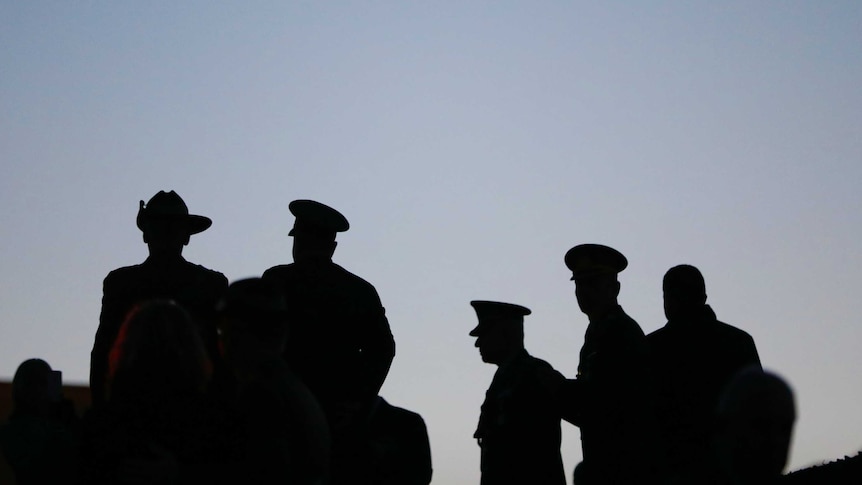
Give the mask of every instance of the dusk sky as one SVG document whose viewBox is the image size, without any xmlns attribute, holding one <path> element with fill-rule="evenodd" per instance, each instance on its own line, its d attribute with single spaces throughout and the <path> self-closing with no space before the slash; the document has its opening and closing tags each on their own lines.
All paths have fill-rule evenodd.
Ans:
<svg viewBox="0 0 862 485">
<path fill-rule="evenodd" d="M 430 433 L 435 485 L 479 483 L 479 448 L 472 437 L 495 367 L 482 363 L 468 331 L 476 324 L 470 299 L 510 301 L 533 309 L 525 324 L 527 349 L 573 378 L 587 320 L 579 311 L 562 257 L 570 247 L 585 242 L 611 245 L 629 257 L 629 267 L 621 275 L 621 304 L 647 333 L 663 326 L 661 280 L 666 269 L 685 262 L 701 268 L 718 319 L 750 332 L 765 366 L 786 378 L 796 392 L 798 417 L 789 470 L 862 450 L 862 328 L 859 292 L 862 288 L 862 7 L 859 1 L 428 2 L 0 1 L 0 284 L 0 378 L 10 379 L 21 360 L 39 356 L 64 373 L 66 383 L 85 383 L 99 314 L 102 278 L 112 269 L 142 262 L 147 252 L 135 223 L 138 204 L 161 190 L 177 190 L 193 213 L 213 218 L 213 228 L 192 238 L 183 255 L 236 281 L 291 260 L 289 201 L 303 197 L 339 208 L 352 225 L 340 238 L 334 261 L 373 283 L 381 296 L 397 343 L 397 355 L 381 394 L 391 403 L 423 414 Z M 563 454 L 567 477 L 580 458 L 579 431 L 564 422 Z"/>
</svg>

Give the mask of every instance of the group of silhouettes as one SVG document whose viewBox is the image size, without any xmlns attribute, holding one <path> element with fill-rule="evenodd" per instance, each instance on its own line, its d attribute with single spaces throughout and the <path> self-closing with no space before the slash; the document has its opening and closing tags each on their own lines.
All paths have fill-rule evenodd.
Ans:
<svg viewBox="0 0 862 485">
<path fill-rule="evenodd" d="M 205 231 L 213 222 L 207 217 L 190 214 L 187 205 L 175 191 L 161 191 L 139 207 L 136 223 L 150 252 L 144 263 L 112 270 L 104 280 L 101 312 L 90 360 L 91 407 L 79 421 L 63 406 L 56 374 L 44 360 L 32 359 L 21 365 L 12 383 L 15 407 L 7 425 L 0 429 L 2 455 L 20 484 L 74 483 L 89 484 L 241 484 L 429 484 L 432 474 L 430 447 L 425 423 L 419 414 L 389 404 L 378 395 L 395 353 L 395 343 L 376 288 L 332 261 L 337 235 L 350 227 L 341 213 L 316 201 L 296 200 L 289 207 L 296 220 L 290 234 L 293 239 L 293 263 L 270 268 L 258 277 L 229 282 L 223 274 L 185 260 L 181 253 L 192 235 Z"/>
<path fill-rule="evenodd" d="M 271 267 L 259 277 L 229 282 L 223 274 L 186 261 L 181 255 L 191 236 L 210 228 L 210 218 L 192 214 L 178 193 L 161 191 L 139 207 L 136 221 L 150 254 L 143 263 L 111 271 L 104 280 L 100 319 L 91 354 L 90 377 L 91 407 L 80 420 L 62 396 L 59 373 L 39 358 L 23 362 L 13 380 L 14 411 L 0 431 L 0 455 L 19 484 L 66 483 L 94 484 L 269 483 L 331 485 L 427 485 L 433 476 L 427 426 L 419 414 L 388 404 L 379 394 L 395 354 L 395 343 L 379 295 L 371 284 L 333 262 L 337 233 L 349 230 L 348 220 L 335 209 L 311 200 L 293 200 L 293 263 Z M 666 326 L 648 335 L 618 306 L 619 273 L 627 267 L 627 258 L 611 247 L 586 243 L 570 249 L 563 258 L 572 275 L 579 307 L 589 319 L 576 377 L 569 379 L 524 349 L 524 318 L 531 310 L 518 304 L 481 300 L 471 301 L 479 322 L 472 332 L 483 361 L 498 366 L 481 408 L 475 436 L 481 449 L 481 485 L 566 484 L 560 449 L 562 419 L 580 428 L 583 458 L 574 471 L 574 484 L 674 484 L 860 483 L 860 456 L 782 476 L 795 418 L 794 394 L 780 377 L 762 369 L 754 342 L 746 332 L 719 321 L 706 301 L 705 280 L 695 266 L 681 265 L 668 270 L 663 283 Z"/>
<path fill-rule="evenodd" d="M 482 485 L 521 484 L 562 485 L 566 483 L 560 452 L 562 419 L 580 428 L 583 460 L 574 468 L 574 485 L 632 484 L 701 485 L 840 484 L 862 483 L 862 455 L 784 475 L 796 413 L 793 391 L 781 377 L 762 368 L 754 341 L 748 333 L 718 320 L 708 302 L 704 279 L 698 268 L 683 263 L 668 270 L 662 282 L 666 325 L 647 336 L 618 303 L 621 285 L 618 276 L 629 264 L 624 255 L 609 246 L 583 243 L 568 250 L 563 260 L 572 274 L 577 302 L 588 321 L 575 379 L 566 379 L 546 362 L 530 355 L 524 347 L 524 317 L 532 312 L 526 307 L 511 303 L 480 300 L 471 302 L 479 320 L 472 332 L 483 361 L 499 366 L 483 402 L 476 437 L 482 449 Z"/>
</svg>

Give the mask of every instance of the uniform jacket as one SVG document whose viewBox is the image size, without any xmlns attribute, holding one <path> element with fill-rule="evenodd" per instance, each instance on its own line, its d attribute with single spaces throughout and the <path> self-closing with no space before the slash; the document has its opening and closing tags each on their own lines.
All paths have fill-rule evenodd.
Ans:
<svg viewBox="0 0 862 485">
<path fill-rule="evenodd" d="M 651 378 L 649 352 L 645 336 L 638 324 L 618 306 L 605 317 L 589 323 L 581 351 L 577 379 L 567 381 L 562 391 L 560 404 L 563 418 L 580 428 L 584 462 L 579 467 L 578 474 L 583 477 L 583 483 L 594 484 L 650 483 L 658 473 L 662 451 L 656 420 L 653 385 Z"/>
<path fill-rule="evenodd" d="M 120 268 L 110 272 L 104 280 L 102 304 L 99 324 L 91 354 L 90 384 L 94 403 L 101 403 L 104 399 L 105 384 L 108 368 L 108 355 L 125 317 L 134 305 L 152 299 L 172 299 L 184 307 L 190 313 L 198 327 L 205 345 L 211 357 L 217 356 L 217 337 L 214 318 L 215 306 L 227 288 L 229 282 L 223 274 L 189 262 L 180 257 L 169 264 L 156 264 L 150 257 L 141 264 Z"/>
<path fill-rule="evenodd" d="M 524 350 L 513 361 L 503 365 L 496 372 L 481 409 L 479 424 L 475 435 L 481 447 L 481 485 L 519 484 L 552 485 L 565 485 L 565 477 L 560 452 L 561 435 L 560 426 L 560 417 L 554 404 L 551 390 L 544 384 L 547 380 L 539 375 L 556 374 L 559 379 L 564 379 L 547 362 L 531 356 Z"/>
<path fill-rule="evenodd" d="M 290 334 L 284 355 L 291 367 L 315 395 L 328 415 L 334 402 L 347 396 L 358 396 L 370 400 L 374 398 L 384 381 L 395 353 L 395 345 L 385 313 L 376 289 L 368 282 L 330 261 L 317 264 L 290 264 L 273 267 L 264 272 L 263 278 L 275 282 L 283 291 L 290 314 Z"/>
</svg>

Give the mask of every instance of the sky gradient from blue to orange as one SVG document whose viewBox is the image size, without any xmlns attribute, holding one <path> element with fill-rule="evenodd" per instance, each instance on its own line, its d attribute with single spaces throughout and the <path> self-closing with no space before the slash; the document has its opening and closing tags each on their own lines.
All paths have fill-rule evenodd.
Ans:
<svg viewBox="0 0 862 485">
<path fill-rule="evenodd" d="M 661 276 L 676 263 L 693 263 L 705 274 L 709 300 L 720 318 L 753 334 L 765 366 L 785 376 L 797 392 L 799 416 L 790 469 L 862 450 L 862 390 L 858 291 L 862 286 L 860 188 L 862 166 L 862 6 L 857 2 L 469 2 L 406 5 L 394 2 L 155 2 L 122 4 L 93 2 L 0 2 L 0 228 L 0 377 L 8 378 L 26 357 L 44 357 L 71 382 L 85 382 L 104 276 L 113 268 L 141 262 L 147 251 L 133 222 L 139 204 L 161 189 L 180 192 L 192 212 L 213 217 L 213 228 L 192 238 L 186 257 L 238 280 L 290 260 L 288 202 L 312 197 L 342 210 L 352 226 L 341 238 L 335 260 L 378 286 L 399 348 L 383 394 L 390 402 L 422 413 L 430 430 L 436 484 L 476 483 L 479 453 L 472 435 L 494 367 L 482 364 L 468 332 L 476 321 L 469 300 L 487 299 L 517 302 L 534 310 L 526 322 L 527 348 L 573 378 L 587 318 L 579 313 L 562 259 L 567 248 L 582 242 L 608 243 L 629 257 L 619 301 L 647 333 L 662 326 Z M 577 429 L 564 424 L 564 457 L 568 476 L 580 455 Z"/>
</svg>

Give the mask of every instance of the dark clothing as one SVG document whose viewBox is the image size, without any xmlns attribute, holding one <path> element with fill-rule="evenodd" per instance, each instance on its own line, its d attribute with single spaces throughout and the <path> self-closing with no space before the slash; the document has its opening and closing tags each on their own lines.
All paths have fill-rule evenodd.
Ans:
<svg viewBox="0 0 862 485">
<path fill-rule="evenodd" d="M 659 420 L 661 431 L 668 448 L 669 472 L 681 479 L 698 474 L 708 461 L 710 453 L 710 437 L 716 409 L 723 389 L 740 370 L 750 366 L 762 367 L 754 341 L 748 333 L 717 320 L 709 305 L 705 305 L 689 318 L 672 320 L 646 337 L 651 349 L 657 389 Z"/>
<path fill-rule="evenodd" d="M 649 352 L 645 336 L 638 324 L 618 306 L 603 318 L 589 323 L 581 351 L 577 378 L 566 382 L 561 392 L 562 417 L 580 428 L 583 459 L 577 470 L 578 484 L 620 484 L 653 483 L 661 468 L 662 450 L 658 434 L 649 364 Z"/>
<path fill-rule="evenodd" d="M 432 467 L 429 440 L 424 420 L 419 414 L 391 405 L 379 396 L 372 407 L 370 416 L 359 425 L 360 429 L 351 431 L 341 443 L 333 462 L 338 465 L 334 471 L 333 484 L 374 485 L 428 485 L 432 480 Z"/>
<path fill-rule="evenodd" d="M 156 262 L 150 257 L 141 264 L 117 269 L 110 272 L 104 280 L 102 304 L 99 324 L 91 354 L 90 385 L 94 405 L 99 406 L 105 401 L 105 386 L 109 367 L 108 360 L 109 353 L 127 313 L 137 304 L 151 299 L 172 299 L 185 308 L 192 316 L 211 359 L 218 363 L 217 336 L 214 319 L 215 305 L 227 289 L 228 281 L 223 274 L 186 261 L 181 257 L 167 262 Z"/>
<path fill-rule="evenodd" d="M 555 375 L 559 380 L 564 378 L 546 362 L 531 356 L 524 350 L 510 362 L 501 366 L 496 372 L 481 409 L 479 424 L 474 436 L 481 446 L 481 485 L 519 484 L 565 485 L 565 476 L 560 451 L 561 438 L 560 417 L 554 405 L 552 391 L 543 384 L 549 379 L 541 376 Z"/>
<path fill-rule="evenodd" d="M 275 483 L 312 484 L 325 483 L 328 479 L 330 460 L 330 436 L 325 417 L 318 404 L 308 389 L 292 372 L 281 357 L 261 355 L 237 382 L 235 408 L 240 437 L 237 444 L 239 452 L 237 459 L 245 480 L 251 483 Z"/>
<path fill-rule="evenodd" d="M 81 478 L 79 483 L 90 485 L 123 483 L 137 474 L 128 468 L 131 462 L 140 462 L 141 466 L 161 468 L 156 462 L 166 459 L 174 460 L 179 469 L 179 473 L 188 468 L 208 469 L 214 465 L 222 463 L 231 456 L 230 447 L 234 443 L 227 436 L 221 414 L 205 400 L 203 394 L 191 391 L 179 395 L 146 395 L 139 394 L 114 396 L 101 407 L 90 411 L 84 418 L 83 427 Z"/>
<path fill-rule="evenodd" d="M 371 284 L 329 260 L 318 264 L 310 263 L 282 265 L 267 269 L 262 277 L 277 284 L 283 292 L 290 315 L 290 335 L 283 355 L 292 370 L 304 381 L 323 407 L 325 413 L 332 419 L 334 403 L 353 400 L 371 403 L 384 381 L 395 353 L 395 344 L 377 291 Z"/>
<path fill-rule="evenodd" d="M 14 473 L 16 482 L 21 485 L 35 484 L 36 485 L 65 482 L 76 479 L 78 451 L 78 436 L 73 427 L 59 420 L 24 414 L 13 414 L 5 425 L 0 426 L 0 451 Z"/>
</svg>

